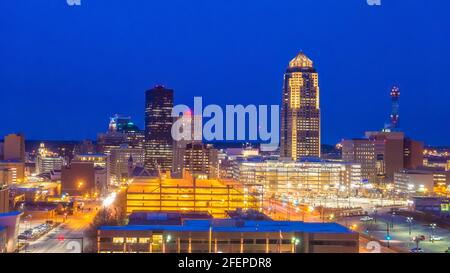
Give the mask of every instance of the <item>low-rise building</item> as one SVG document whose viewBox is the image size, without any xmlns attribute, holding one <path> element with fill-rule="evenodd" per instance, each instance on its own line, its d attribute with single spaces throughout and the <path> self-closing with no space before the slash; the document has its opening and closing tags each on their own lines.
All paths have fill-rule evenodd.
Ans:
<svg viewBox="0 0 450 273">
<path fill-rule="evenodd" d="M 11 160 L 9 161 L 0 161 L 0 180 L 4 181 L 5 183 L 9 185 L 11 184 L 20 183 L 24 182 L 25 172 L 25 166 L 23 162 L 15 161 Z"/>
<path fill-rule="evenodd" d="M 231 181 L 212 179 L 196 179 L 186 172 L 184 177 L 180 179 L 169 178 L 165 177 L 135 177 L 129 186 L 126 193 L 126 210 L 128 215 L 134 212 L 145 211 L 149 212 L 168 211 L 199 212 L 208 212 L 215 217 L 223 217 L 226 211 L 239 208 L 260 210 L 262 207 L 262 196 L 248 190 L 240 183 Z"/>
<path fill-rule="evenodd" d="M 111 226 L 101 226 L 97 231 L 98 253 L 115 252 L 179 253 L 359 253 L 359 234 L 350 230 L 345 227 L 335 223 L 310 223 L 287 221 L 257 220 L 249 220 L 244 218 L 222 219 L 194 219 L 190 217 L 174 222 L 173 216 L 170 220 L 167 213 L 158 213 L 152 224 L 146 225 Z"/>
<path fill-rule="evenodd" d="M 305 158 L 298 161 L 282 160 L 267 160 L 260 157 L 240 158 L 235 162 L 234 179 L 248 186 L 253 185 L 259 185 L 263 187 L 266 195 L 279 195 L 301 196 L 307 194 L 342 194 L 346 195 L 350 194 L 353 187 L 358 186 L 362 183 L 361 172 L 361 165 L 354 163 L 348 163 L 329 161 L 312 158 Z"/>
</svg>

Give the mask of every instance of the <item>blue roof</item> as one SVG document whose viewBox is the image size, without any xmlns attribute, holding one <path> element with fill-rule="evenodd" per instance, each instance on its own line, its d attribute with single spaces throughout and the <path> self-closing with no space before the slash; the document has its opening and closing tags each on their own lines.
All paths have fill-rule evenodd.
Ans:
<svg viewBox="0 0 450 273">
<path fill-rule="evenodd" d="M 229 225 L 221 225 L 214 222 L 216 220 L 186 220 L 183 225 L 139 225 L 117 226 L 103 226 L 99 227 L 99 230 L 138 231 L 149 231 L 153 230 L 174 231 L 191 231 L 196 232 L 209 231 L 212 222 L 212 231 L 215 232 L 292 232 L 320 233 L 354 233 L 345 227 L 336 223 L 311 223 L 288 221 L 244 221 L 243 226 Z"/>
<path fill-rule="evenodd" d="M 18 211 L 11 211 L 13 212 L 4 213 L 0 213 L 0 217 L 16 216 L 22 214 L 22 212 Z"/>
</svg>

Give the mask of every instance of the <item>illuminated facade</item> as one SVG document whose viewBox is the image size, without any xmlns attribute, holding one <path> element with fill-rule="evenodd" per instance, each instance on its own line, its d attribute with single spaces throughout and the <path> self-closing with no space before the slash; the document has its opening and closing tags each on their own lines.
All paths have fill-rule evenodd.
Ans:
<svg viewBox="0 0 450 273">
<path fill-rule="evenodd" d="M 173 122 L 173 118 L 171 114 L 173 106 L 173 90 L 164 88 L 163 86 L 157 86 L 150 90 L 146 91 L 145 128 L 145 167 L 150 171 L 157 171 L 164 173 L 172 169 L 173 153 L 173 140 L 171 135 L 171 131 Z"/>
<path fill-rule="evenodd" d="M 248 186 L 253 185 L 262 185 L 264 188 L 264 194 L 267 195 L 299 197 L 312 194 L 313 195 L 322 194 L 320 195 L 336 194 L 340 193 L 345 195 L 349 193 L 352 187 L 360 185 L 361 181 L 361 166 L 357 164 L 334 162 L 321 160 L 283 161 L 252 159 L 237 161 L 234 172 L 234 179 Z"/>
<path fill-rule="evenodd" d="M 199 143 L 195 144 L 187 144 L 184 150 L 183 170 L 186 170 L 193 175 L 199 177 L 214 178 L 218 177 L 219 168 L 218 155 L 218 151 L 211 146 L 213 145 L 208 145 Z"/>
<path fill-rule="evenodd" d="M 25 175 L 25 165 L 23 162 L 15 161 L 0 161 L 0 180 L 2 180 L 8 185 L 25 182 L 24 181 Z"/>
<path fill-rule="evenodd" d="M 207 212 L 216 217 L 223 217 L 226 210 L 235 210 L 239 208 L 246 209 L 261 209 L 262 200 L 259 196 L 249 193 L 241 184 L 230 181 L 209 180 L 193 179 L 186 174 L 184 178 L 180 179 L 160 178 L 148 178 L 142 179 L 136 178 L 129 186 L 127 190 L 127 214 L 146 211 L 148 212 L 169 211 L 196 212 Z"/>
<path fill-rule="evenodd" d="M 320 125 L 320 106 L 319 93 L 318 74 L 313 66 L 313 63 L 307 56 L 300 52 L 289 64 L 284 77 L 281 118 L 281 148 L 280 153 L 282 157 L 290 158 L 294 160 L 298 160 L 302 157 L 307 156 L 320 157 L 321 138 Z"/>
<path fill-rule="evenodd" d="M 349 139 L 342 141 L 342 160 L 345 162 L 352 162 L 357 163 L 361 165 L 361 174 L 362 178 L 368 182 L 372 183 L 376 183 L 377 166 L 377 162 L 375 150 L 375 144 L 373 140 L 367 139 Z"/>
<path fill-rule="evenodd" d="M 45 173 L 49 173 L 52 171 L 57 170 L 61 170 L 63 165 L 65 164 L 64 158 L 59 156 L 58 155 L 53 153 L 46 148 L 44 143 L 41 143 L 39 148 L 38 150 L 38 154 L 36 158 L 36 173 L 40 174 Z"/>
<path fill-rule="evenodd" d="M 234 219 L 180 219 L 177 224 L 172 220 L 168 220 L 165 212 L 154 216 L 150 215 L 149 218 L 159 218 L 153 224 L 143 225 L 113 226 L 100 226 L 97 232 L 97 240 L 98 252 L 103 253 L 197 253 L 359 253 L 359 234 L 335 223 L 308 223 L 291 221 L 251 220 L 238 218 Z"/>
</svg>

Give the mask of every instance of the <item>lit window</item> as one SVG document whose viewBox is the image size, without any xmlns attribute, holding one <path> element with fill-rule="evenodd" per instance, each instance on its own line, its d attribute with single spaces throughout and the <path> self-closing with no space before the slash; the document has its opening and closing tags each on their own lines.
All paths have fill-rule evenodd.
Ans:
<svg viewBox="0 0 450 273">
<path fill-rule="evenodd" d="M 124 243 L 124 238 L 122 237 L 114 237 L 113 239 L 113 243 L 117 244 L 121 244 Z"/>
<path fill-rule="evenodd" d="M 139 238 L 139 243 L 143 244 L 148 243 L 150 242 L 150 238 Z"/>
<path fill-rule="evenodd" d="M 137 241 L 138 241 L 136 237 L 132 237 L 130 238 L 126 238 L 126 242 L 129 243 L 137 243 Z"/>
</svg>

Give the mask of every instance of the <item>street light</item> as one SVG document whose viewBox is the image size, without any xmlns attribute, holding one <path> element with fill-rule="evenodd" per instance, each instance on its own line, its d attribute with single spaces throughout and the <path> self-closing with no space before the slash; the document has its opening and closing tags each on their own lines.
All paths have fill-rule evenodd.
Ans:
<svg viewBox="0 0 450 273">
<path fill-rule="evenodd" d="M 434 232 L 436 228 L 437 225 L 435 223 L 431 223 L 430 225 L 431 231 L 431 238 L 430 238 L 432 243 L 434 243 Z"/>
<path fill-rule="evenodd" d="M 295 253 L 296 251 L 297 246 L 300 244 L 300 239 L 299 239 L 295 237 L 293 237 L 291 241 L 292 245 L 292 253 Z"/>
<path fill-rule="evenodd" d="M 406 220 L 409 225 L 409 235 L 411 235 L 411 226 L 413 221 L 413 217 L 407 217 Z"/>
<path fill-rule="evenodd" d="M 393 230 L 394 226 L 394 222 L 395 212 L 392 212 L 391 217 L 391 227 Z"/>
</svg>

